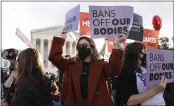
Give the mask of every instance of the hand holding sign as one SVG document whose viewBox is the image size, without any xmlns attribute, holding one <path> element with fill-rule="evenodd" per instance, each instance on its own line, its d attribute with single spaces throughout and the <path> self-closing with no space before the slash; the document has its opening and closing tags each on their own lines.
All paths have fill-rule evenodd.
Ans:
<svg viewBox="0 0 174 106">
<path fill-rule="evenodd" d="M 157 94 L 163 92 L 166 87 L 167 81 L 167 80 L 164 75 L 161 79 L 160 83 L 155 85 L 153 85 L 152 90 Z"/>
<path fill-rule="evenodd" d="M 67 35 L 67 33 L 63 31 L 60 33 L 60 37 L 64 39 L 66 39 Z"/>
<path fill-rule="evenodd" d="M 124 33 L 115 38 L 115 41 L 119 42 L 117 43 L 121 43 L 125 41 L 126 41 L 127 37 L 128 37 L 128 33 L 126 32 L 122 32 Z"/>
<path fill-rule="evenodd" d="M 114 48 L 117 49 L 121 49 L 121 47 L 119 43 L 121 43 L 125 41 L 126 41 L 127 37 L 128 37 L 128 33 L 126 32 L 125 32 L 119 36 L 115 38 L 114 39 Z"/>
</svg>

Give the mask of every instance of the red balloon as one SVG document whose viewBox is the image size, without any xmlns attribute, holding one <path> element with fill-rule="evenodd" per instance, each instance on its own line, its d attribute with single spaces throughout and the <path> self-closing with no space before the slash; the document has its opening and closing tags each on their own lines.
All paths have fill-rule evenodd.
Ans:
<svg viewBox="0 0 174 106">
<path fill-rule="evenodd" d="M 153 28 L 157 31 L 159 31 L 160 30 L 162 26 L 162 22 L 161 18 L 157 15 L 155 15 L 152 20 Z"/>
</svg>

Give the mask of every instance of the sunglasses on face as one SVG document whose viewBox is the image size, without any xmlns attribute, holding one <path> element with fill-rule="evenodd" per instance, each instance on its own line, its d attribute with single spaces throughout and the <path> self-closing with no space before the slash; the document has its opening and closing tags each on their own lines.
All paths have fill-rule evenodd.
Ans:
<svg viewBox="0 0 174 106">
<path fill-rule="evenodd" d="M 141 54 L 146 55 L 146 53 L 140 52 Z"/>
<path fill-rule="evenodd" d="M 143 56 L 144 57 L 138 57 L 140 58 L 144 58 L 145 57 L 146 59 L 146 53 L 140 52 Z"/>
<path fill-rule="evenodd" d="M 88 44 L 84 43 L 83 44 L 79 44 L 78 43 L 77 48 L 86 47 L 88 47 L 86 48 L 90 47 Z"/>
</svg>

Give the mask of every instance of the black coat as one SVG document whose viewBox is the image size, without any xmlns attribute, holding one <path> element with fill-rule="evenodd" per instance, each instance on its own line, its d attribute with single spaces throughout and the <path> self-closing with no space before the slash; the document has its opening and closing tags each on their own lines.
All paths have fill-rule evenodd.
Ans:
<svg viewBox="0 0 174 106">
<path fill-rule="evenodd" d="M 18 84 L 15 91 L 15 95 L 13 99 L 12 98 L 12 102 L 11 106 L 53 106 L 51 95 L 51 87 L 49 81 L 44 84 L 40 83 L 37 81 L 30 78 L 25 78 L 27 79 L 22 79 Z"/>
<path fill-rule="evenodd" d="M 174 106 L 174 83 L 168 83 L 164 92 L 164 97 L 166 104 L 166 106 Z"/>
<path fill-rule="evenodd" d="M 115 85 L 116 83 L 116 104 L 119 106 L 127 106 L 128 99 L 129 99 L 131 95 L 138 94 L 137 84 L 136 77 L 136 73 L 132 71 L 132 72 L 129 70 L 123 69 L 121 74 L 118 76 Z M 141 106 L 139 105 L 141 104 L 137 105 L 137 106 Z"/>
<path fill-rule="evenodd" d="M 117 77 L 113 77 L 111 78 L 112 90 L 116 90 L 116 87 Z"/>
</svg>

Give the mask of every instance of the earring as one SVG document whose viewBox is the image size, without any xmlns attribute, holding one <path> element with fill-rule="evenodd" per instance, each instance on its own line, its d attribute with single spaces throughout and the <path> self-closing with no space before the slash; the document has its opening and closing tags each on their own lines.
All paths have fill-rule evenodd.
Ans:
<svg viewBox="0 0 174 106">
<path fill-rule="evenodd" d="M 91 54 L 93 54 L 93 51 L 91 49 Z"/>
</svg>

